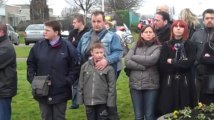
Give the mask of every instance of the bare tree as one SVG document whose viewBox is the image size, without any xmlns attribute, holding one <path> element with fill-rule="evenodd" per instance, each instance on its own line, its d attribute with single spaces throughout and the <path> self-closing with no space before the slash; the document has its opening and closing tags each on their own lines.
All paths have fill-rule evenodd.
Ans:
<svg viewBox="0 0 214 120">
<path fill-rule="evenodd" d="M 80 10 L 83 10 L 85 16 L 85 20 L 86 22 L 87 13 L 91 8 L 99 3 L 98 0 L 65 0 L 66 2 L 72 6 L 73 6 L 73 2 L 74 3 L 79 7 L 82 9 Z"/>
<path fill-rule="evenodd" d="M 9 0 L 0 0 L 0 5 L 1 5 L 7 2 Z"/>
<path fill-rule="evenodd" d="M 108 0 L 108 1 L 110 5 L 115 11 L 118 10 L 124 10 L 133 8 L 138 7 L 142 5 L 141 2 L 142 4 L 143 0 Z"/>
<path fill-rule="evenodd" d="M 65 17 L 70 16 L 79 12 L 80 8 L 76 6 L 72 6 L 74 7 L 67 8 L 63 8 L 62 12 L 61 13 L 62 17 Z"/>
<path fill-rule="evenodd" d="M 47 1 L 45 0 L 31 0 L 30 5 L 30 16 L 33 23 L 37 22 L 39 23 L 43 23 L 44 21 L 49 19 L 49 10 L 47 5 Z"/>
</svg>

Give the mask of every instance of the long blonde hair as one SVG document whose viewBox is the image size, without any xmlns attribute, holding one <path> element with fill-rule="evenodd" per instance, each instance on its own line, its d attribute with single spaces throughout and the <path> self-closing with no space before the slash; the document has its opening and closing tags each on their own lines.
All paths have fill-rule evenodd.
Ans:
<svg viewBox="0 0 214 120">
<path fill-rule="evenodd" d="M 195 30 L 196 28 L 200 23 L 197 17 L 198 16 L 191 12 L 192 11 L 188 8 L 184 8 L 186 9 L 182 9 L 180 13 L 179 18 L 185 21 L 188 25 L 188 26 L 192 26 Z"/>
</svg>

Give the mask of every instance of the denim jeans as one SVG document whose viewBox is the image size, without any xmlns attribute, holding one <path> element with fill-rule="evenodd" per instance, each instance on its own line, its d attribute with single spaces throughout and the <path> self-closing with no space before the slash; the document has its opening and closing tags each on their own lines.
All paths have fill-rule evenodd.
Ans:
<svg viewBox="0 0 214 120">
<path fill-rule="evenodd" d="M 10 120 L 11 118 L 11 104 L 12 98 L 1 98 L 0 101 L 0 120 Z"/>
<path fill-rule="evenodd" d="M 131 96 L 134 109 L 135 115 L 135 120 L 144 120 L 145 117 L 145 120 L 156 120 L 155 115 L 155 106 L 156 104 L 158 91 L 156 90 L 140 90 L 130 89 L 130 92 Z"/>
<path fill-rule="evenodd" d="M 78 87 L 78 81 L 80 80 L 77 80 L 73 83 L 72 88 L 72 105 L 73 107 L 77 107 L 78 105 L 77 101 Z"/>
</svg>

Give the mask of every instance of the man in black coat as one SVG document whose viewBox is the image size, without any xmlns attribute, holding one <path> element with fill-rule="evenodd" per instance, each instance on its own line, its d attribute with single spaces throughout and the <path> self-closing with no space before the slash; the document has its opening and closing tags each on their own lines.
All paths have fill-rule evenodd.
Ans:
<svg viewBox="0 0 214 120">
<path fill-rule="evenodd" d="M 167 42 L 170 38 L 170 28 L 171 26 L 170 21 L 170 17 L 168 13 L 164 12 L 160 11 L 162 12 L 157 12 L 155 15 L 154 22 L 154 26 L 156 30 L 156 33 L 158 38 L 162 45 L 166 40 Z"/>
<path fill-rule="evenodd" d="M 197 72 L 195 68 L 194 67 L 193 73 L 194 77 L 196 77 L 198 81 L 196 81 L 198 84 L 197 83 L 199 95 L 199 101 L 205 104 L 209 104 L 213 102 L 214 102 L 214 90 L 209 89 L 207 85 L 211 84 L 209 80 L 208 80 L 204 77 L 206 76 L 204 72 L 205 70 L 201 69 L 203 68 L 200 59 L 202 57 L 208 57 L 206 56 L 202 56 L 202 54 L 204 50 L 205 44 L 210 41 L 211 38 L 214 34 L 214 9 L 206 9 L 203 13 L 203 20 L 204 28 L 196 31 L 197 32 L 194 32 L 191 38 L 191 41 L 196 44 L 197 50 L 197 58 L 195 64 L 196 69 L 197 67 Z"/>
<path fill-rule="evenodd" d="M 7 35 L 7 28 L 5 23 L 0 22 L 0 120 L 10 120 L 11 118 L 11 105 L 12 97 L 16 95 L 17 93 L 17 74 L 16 55 L 15 50 L 10 40 Z"/>
<path fill-rule="evenodd" d="M 89 28 L 86 26 L 85 25 L 84 16 L 80 14 L 76 14 L 73 19 L 72 22 L 73 28 L 74 28 L 69 34 L 68 40 L 69 40 L 76 48 L 83 34 L 89 31 Z M 76 80 L 74 84 L 72 86 L 72 104 L 70 108 L 73 109 L 77 109 L 79 106 L 77 102 L 78 85 L 78 80 Z"/>
<path fill-rule="evenodd" d="M 36 43 L 32 48 L 29 54 L 27 61 L 27 74 L 28 80 L 31 84 L 36 82 L 34 78 L 36 76 L 49 76 L 49 83 L 48 81 L 49 88 L 48 95 L 40 96 L 35 94 L 34 97 L 38 102 L 41 113 L 42 120 L 65 120 L 65 117 L 67 102 L 71 97 L 71 90 L 70 86 L 75 82 L 76 78 L 76 72 L 78 72 L 77 63 L 79 58 L 76 50 L 71 43 L 62 39 L 60 36 L 61 32 L 61 24 L 57 21 L 45 21 L 45 27 L 44 36 L 45 40 L 41 40 Z M 38 83 L 38 89 L 42 86 Z"/>
</svg>

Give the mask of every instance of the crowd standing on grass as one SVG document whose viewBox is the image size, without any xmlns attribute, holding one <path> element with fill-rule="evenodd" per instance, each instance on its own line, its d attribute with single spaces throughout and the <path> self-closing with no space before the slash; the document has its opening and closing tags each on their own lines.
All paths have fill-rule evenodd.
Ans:
<svg viewBox="0 0 214 120">
<path fill-rule="evenodd" d="M 200 26 L 196 16 L 187 8 L 183 9 L 178 20 L 170 20 L 169 9 L 167 5 L 157 6 L 157 11 L 154 16 L 154 24 L 142 27 L 140 31 L 138 40 L 132 44 L 131 48 L 128 53 L 124 58 L 126 70 L 128 69 L 128 74 L 130 93 L 134 110 L 135 120 L 156 120 L 159 116 L 188 107 L 194 108 L 200 100 L 203 104 L 209 104 L 214 102 L 214 42 L 214 9 L 206 9 L 203 13 L 203 25 Z M 117 109 L 116 96 L 116 81 L 120 73 L 121 68 L 120 64 L 123 54 L 123 49 L 121 45 L 119 36 L 116 33 L 105 27 L 105 16 L 103 11 L 94 11 L 91 15 L 91 22 L 92 28 L 86 28 L 82 15 L 76 15 L 72 21 L 74 28 L 69 35 L 68 40 L 63 40 L 60 35 L 61 31 L 61 24 L 55 20 L 45 22 L 44 40 L 38 41 L 31 49 L 27 61 L 27 78 L 32 87 L 32 92 L 34 99 L 38 101 L 40 111 L 42 120 L 65 120 L 65 116 L 67 105 L 67 101 L 73 98 L 71 108 L 78 108 L 78 103 L 85 105 L 87 120 L 120 120 Z M 16 95 L 17 87 L 16 56 L 15 51 L 7 36 L 7 29 L 5 24 L 0 21 L 0 120 L 10 120 L 11 112 L 11 105 L 12 97 Z M 75 93 L 75 88 L 79 90 Z"/>
</svg>

